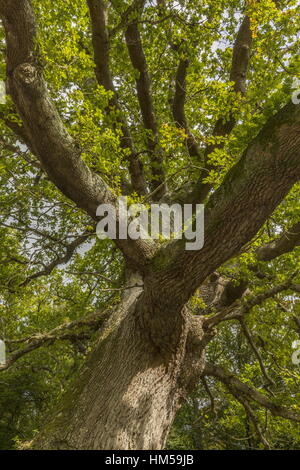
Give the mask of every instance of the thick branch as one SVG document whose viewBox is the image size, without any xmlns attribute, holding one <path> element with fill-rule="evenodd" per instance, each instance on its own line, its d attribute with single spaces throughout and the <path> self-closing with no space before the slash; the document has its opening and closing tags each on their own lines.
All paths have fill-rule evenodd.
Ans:
<svg viewBox="0 0 300 470">
<path fill-rule="evenodd" d="M 243 277 L 237 278 L 233 280 L 229 280 L 215 272 L 211 275 L 201 287 L 201 296 L 204 300 L 208 308 L 203 311 L 203 315 L 209 313 L 213 309 L 225 311 L 224 307 L 227 307 L 231 305 L 242 297 L 248 289 L 248 282 Z M 300 244 L 300 223 L 297 223 L 286 231 L 280 236 L 268 243 L 258 248 L 255 253 L 258 261 L 270 261 L 286 253 L 291 251 Z M 259 266 L 255 264 L 251 264 L 248 268 L 252 271 L 260 278 L 266 278 L 267 276 L 259 270 Z M 273 280 L 270 276 L 268 280 Z"/>
<path fill-rule="evenodd" d="M 233 51 L 232 64 L 230 76 L 230 81 L 234 82 L 234 91 L 243 95 L 247 94 L 246 93 L 246 82 L 250 56 L 250 51 L 252 44 L 252 34 L 250 22 L 250 18 L 247 16 L 245 16 L 238 32 L 234 46 Z"/>
<path fill-rule="evenodd" d="M 256 256 L 258 261 L 270 261 L 288 252 L 292 251 L 295 247 L 300 245 L 300 221 L 290 228 L 279 237 L 267 244 L 257 249 Z"/>
<path fill-rule="evenodd" d="M 109 53 L 110 47 L 109 40 L 109 36 L 107 28 L 107 19 L 106 2 L 102 0 L 87 0 L 91 18 L 92 36 L 92 40 L 94 52 L 94 59 L 96 66 L 96 76 L 99 84 L 103 86 L 107 90 L 111 90 L 114 94 L 109 104 L 109 108 L 114 107 L 118 112 L 118 119 L 121 123 L 123 136 L 121 140 L 121 147 L 130 149 L 129 162 L 129 169 L 131 177 L 132 188 L 139 194 L 147 194 L 147 187 L 144 176 L 143 165 L 138 156 L 136 151 L 126 122 L 123 116 L 119 105 L 117 93 L 113 83 L 110 68 L 110 60 Z"/>
<path fill-rule="evenodd" d="M 147 63 L 142 44 L 137 18 L 129 24 L 125 32 L 126 43 L 131 61 L 136 74 L 136 80 L 137 94 L 145 129 L 149 132 L 148 141 L 148 146 L 151 157 L 151 164 L 153 181 L 151 187 L 153 192 L 158 186 L 162 185 L 162 188 L 156 196 L 161 197 L 165 190 L 164 184 L 165 178 L 162 162 L 162 156 L 158 146 L 158 129 L 154 109 L 151 91 L 151 80 L 149 75 Z"/>
<path fill-rule="evenodd" d="M 279 285 L 273 287 L 261 293 L 254 296 L 242 305 L 242 314 L 246 314 L 255 306 L 260 305 L 267 300 L 274 297 L 278 294 L 287 290 L 290 290 L 296 292 L 300 292 L 300 287 L 298 284 L 294 284 L 290 278 L 288 281 Z"/>
<path fill-rule="evenodd" d="M 239 161 L 227 174 L 222 184 L 211 197 L 206 207 L 205 218 L 205 242 L 202 250 L 190 251 L 185 251 L 185 239 L 169 243 L 168 247 L 156 254 L 156 263 L 163 262 L 163 268 L 159 274 L 156 289 L 165 284 L 172 293 L 168 301 L 181 306 L 194 292 L 210 274 L 226 261 L 238 253 L 245 244 L 251 240 L 292 187 L 300 178 L 300 107 L 289 103 L 267 122 L 258 135 L 248 147 Z"/>
<path fill-rule="evenodd" d="M 187 58 L 185 59 L 180 59 L 176 75 L 176 79 L 175 92 L 173 101 L 172 106 L 172 111 L 173 117 L 175 122 L 178 127 L 184 129 L 187 135 L 186 140 L 187 149 L 191 157 L 199 157 L 199 149 L 195 138 L 189 129 L 185 113 L 186 87 L 186 78 L 190 60 Z"/>
<path fill-rule="evenodd" d="M 247 398 L 257 403 L 270 411 L 274 416 L 278 416 L 296 422 L 300 422 L 300 415 L 294 411 L 285 407 L 278 405 L 269 400 L 266 396 L 262 394 L 255 389 L 242 382 L 234 375 L 226 372 L 223 368 L 207 363 L 205 367 L 203 375 L 207 376 L 211 376 L 215 377 L 230 389 L 233 389 L 237 394 Z"/>
<path fill-rule="evenodd" d="M 83 319 L 77 320 L 63 324 L 46 333 L 37 334 L 33 336 L 13 341 L 6 341 L 6 343 L 11 345 L 16 344 L 22 344 L 26 343 L 25 347 L 13 351 L 8 358 L 5 365 L 0 366 L 0 371 L 10 368 L 17 360 L 31 352 L 45 345 L 51 344 L 57 341 L 62 340 L 75 341 L 81 339 L 89 339 L 94 331 L 98 329 L 110 315 L 110 309 L 106 312 L 101 312 L 95 313 Z M 87 328 L 87 331 L 72 332 L 78 328 Z"/>
<path fill-rule="evenodd" d="M 65 128 L 49 94 L 40 67 L 35 44 L 35 19 L 30 0 L 0 0 L 0 13 L 3 19 L 6 36 L 7 48 L 7 78 L 11 95 L 35 150 L 36 155 L 40 160 L 50 179 L 63 193 L 94 218 L 99 204 L 106 203 L 114 204 L 116 199 L 103 180 L 89 169 L 80 157 L 80 150 Z M 117 240 L 117 245 L 132 263 L 140 265 L 153 253 L 149 242 L 125 240 Z"/>
<path fill-rule="evenodd" d="M 230 74 L 230 81 L 234 82 L 234 92 L 243 96 L 246 94 L 246 81 L 249 64 L 252 41 L 252 34 L 250 24 L 250 18 L 245 16 L 237 34 L 233 49 L 232 62 Z M 208 146 L 205 151 L 205 167 L 206 171 L 203 171 L 198 182 L 198 186 L 195 191 L 194 198 L 199 202 L 203 202 L 209 193 L 211 186 L 209 183 L 202 183 L 203 178 L 207 177 L 207 170 L 209 171 L 215 167 L 209 162 L 209 156 L 215 149 L 224 147 L 224 143 L 220 144 L 213 144 Z M 218 119 L 212 133 L 213 137 L 227 137 L 232 131 L 236 124 L 236 118 L 231 112 L 228 118 L 222 117 Z"/>
<path fill-rule="evenodd" d="M 242 301 L 233 303 L 233 304 L 226 308 L 222 309 L 214 315 L 206 317 L 204 320 L 204 328 L 207 332 L 213 328 L 221 322 L 234 319 L 243 319 L 245 315 L 249 314 L 254 307 L 262 304 L 267 300 L 274 297 L 278 294 L 287 290 L 290 290 L 294 292 L 300 292 L 300 285 L 292 283 L 292 278 L 291 278 L 283 283 L 266 290 L 263 292 L 253 296 L 245 302 Z"/>
</svg>

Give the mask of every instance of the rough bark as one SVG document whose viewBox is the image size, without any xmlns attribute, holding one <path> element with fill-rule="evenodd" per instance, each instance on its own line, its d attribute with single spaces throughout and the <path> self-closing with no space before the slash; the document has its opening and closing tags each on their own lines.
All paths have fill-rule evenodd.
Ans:
<svg viewBox="0 0 300 470">
<path fill-rule="evenodd" d="M 185 240 L 174 241 L 157 253 L 153 263 L 157 268 L 157 282 L 151 286 L 153 294 L 157 291 L 161 285 L 167 286 L 169 296 L 158 299 L 160 303 L 166 301 L 164 309 L 172 309 L 172 305 L 184 305 L 195 291 L 207 277 L 226 261 L 237 254 L 246 243 L 251 240 L 293 186 L 300 178 L 300 108 L 289 103 L 267 122 L 258 135 L 250 144 L 239 161 L 227 174 L 221 186 L 216 190 L 207 203 L 205 211 L 205 240 L 204 247 L 197 251 L 184 251 Z"/>
<path fill-rule="evenodd" d="M 36 449 L 121 449 L 125 450 L 150 449 L 163 449 L 168 432 L 180 404 L 192 387 L 204 368 L 204 355 L 201 341 L 202 331 L 200 322 L 196 324 L 184 309 L 174 322 L 170 317 L 155 314 L 145 300 L 141 289 L 137 288 L 122 303 L 112 315 L 103 330 L 95 348 L 71 390 L 65 396 L 55 414 L 32 445 Z M 158 330 L 164 327 L 166 333 L 163 342 Z M 166 327 L 163 322 L 170 323 Z"/>
</svg>

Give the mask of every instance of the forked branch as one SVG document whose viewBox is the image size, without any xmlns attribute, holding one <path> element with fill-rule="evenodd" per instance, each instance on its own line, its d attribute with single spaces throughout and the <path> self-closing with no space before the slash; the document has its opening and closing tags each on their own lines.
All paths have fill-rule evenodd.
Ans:
<svg viewBox="0 0 300 470">
<path fill-rule="evenodd" d="M 34 12 L 30 0 L 0 0 L 0 14 L 3 20 L 5 30 L 7 47 L 7 77 L 10 93 L 34 149 L 35 154 L 41 162 L 51 181 L 80 208 L 86 211 L 92 218 L 96 218 L 96 210 L 99 205 L 104 203 L 115 204 L 116 197 L 101 178 L 90 170 L 81 158 L 81 151 L 66 129 L 57 111 L 48 91 L 42 73 L 36 45 L 36 28 Z M 116 240 L 117 245 L 134 265 L 141 265 L 153 252 L 152 243 L 140 240 Z"/>
<path fill-rule="evenodd" d="M 121 125 L 123 135 L 121 139 L 121 146 L 130 151 L 128 159 L 129 161 L 129 170 L 131 177 L 132 188 L 139 194 L 147 194 L 147 186 L 144 174 L 143 165 L 138 156 L 127 124 L 119 104 L 117 92 L 114 85 L 110 68 L 110 40 L 107 25 L 107 3 L 103 0 L 87 0 L 91 19 L 92 37 L 96 75 L 98 83 L 103 86 L 106 90 L 113 92 L 113 96 L 110 101 L 108 111 L 109 113 L 112 107 L 118 112 L 117 118 Z"/>
</svg>

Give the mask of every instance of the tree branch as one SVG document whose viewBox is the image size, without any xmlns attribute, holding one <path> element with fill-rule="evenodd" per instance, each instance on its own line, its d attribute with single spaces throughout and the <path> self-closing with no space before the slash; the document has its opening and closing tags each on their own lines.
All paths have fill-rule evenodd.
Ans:
<svg viewBox="0 0 300 470">
<path fill-rule="evenodd" d="M 278 294 L 287 290 L 291 290 L 295 292 L 300 292 L 300 285 L 294 284 L 292 281 L 292 277 L 285 282 L 269 289 L 261 293 L 254 296 L 245 302 L 236 302 L 226 308 L 222 309 L 214 315 L 206 317 L 203 322 L 203 324 L 205 331 L 210 331 L 217 325 L 221 322 L 234 319 L 238 319 L 240 320 L 251 311 L 254 306 L 260 305 L 267 300 L 274 297 Z"/>
<path fill-rule="evenodd" d="M 143 166 L 135 150 L 132 138 L 127 124 L 121 110 L 118 100 L 118 96 L 112 78 L 110 68 L 109 51 L 110 47 L 109 40 L 109 36 L 107 28 L 107 8 L 105 0 L 87 0 L 91 19 L 92 35 L 92 40 L 94 52 L 94 59 L 96 66 L 96 75 L 98 83 L 106 89 L 113 92 L 113 96 L 109 104 L 109 109 L 114 108 L 118 111 L 118 119 L 121 124 L 123 136 L 121 139 L 121 146 L 130 150 L 129 161 L 129 170 L 131 177 L 132 188 L 139 194 L 147 194 L 147 186 L 144 175 Z"/>
<path fill-rule="evenodd" d="M 147 139 L 151 158 L 152 179 L 151 186 L 151 191 L 153 191 L 160 185 L 161 189 L 155 197 L 159 198 L 165 193 L 165 176 L 162 164 L 163 162 L 161 152 L 158 146 L 158 130 L 151 92 L 151 80 L 149 75 L 147 63 L 142 44 L 137 17 L 127 27 L 125 33 L 126 42 L 131 62 L 136 74 L 136 81 L 137 95 L 142 115 L 144 126 L 149 135 Z M 139 13 L 139 9 L 135 9 L 136 17 Z M 142 1 L 139 8 L 142 8 L 144 1 Z"/>
<path fill-rule="evenodd" d="M 231 387 L 228 386 L 228 388 L 233 395 L 236 399 L 238 401 L 242 404 L 249 419 L 252 423 L 255 431 L 258 436 L 266 449 L 270 450 L 271 448 L 269 443 L 265 437 L 264 436 L 260 426 L 259 420 L 258 420 L 247 399 L 243 396 L 237 393 L 235 389 Z"/>
<path fill-rule="evenodd" d="M 184 129 L 187 135 L 186 140 L 186 144 L 188 152 L 191 157 L 199 157 L 200 155 L 198 145 L 195 138 L 189 129 L 186 117 L 184 108 L 186 99 L 186 78 L 189 65 L 190 61 L 188 58 L 182 58 L 179 62 L 177 70 L 176 77 L 175 91 L 174 98 L 172 104 L 172 111 L 173 117 L 177 127 Z"/>
<path fill-rule="evenodd" d="M 252 335 L 243 318 L 241 318 L 240 321 L 241 326 L 244 334 L 256 357 L 259 363 L 262 374 L 270 385 L 275 385 L 274 381 L 273 380 L 268 373 L 268 372 L 264 364 L 263 360 L 259 351 L 253 339 Z"/>
<path fill-rule="evenodd" d="M 170 242 L 167 247 L 159 251 L 154 258 L 154 263 L 164 259 L 163 267 L 158 277 L 158 284 L 154 287 L 159 290 L 159 286 L 166 282 L 171 293 L 168 301 L 172 304 L 167 308 L 185 303 L 207 277 L 226 261 L 238 253 L 245 244 L 251 240 L 292 187 L 300 178 L 300 108 L 290 102 L 273 116 L 265 125 L 257 136 L 250 144 L 239 161 L 227 174 L 221 186 L 217 189 L 208 202 L 205 213 L 205 242 L 202 250 L 190 251 L 185 251 L 186 239 Z"/>
<path fill-rule="evenodd" d="M 264 395 L 257 390 L 242 382 L 233 374 L 226 372 L 222 367 L 214 365 L 207 363 L 204 370 L 203 375 L 208 376 L 212 376 L 216 378 L 220 381 L 230 390 L 234 390 L 237 395 L 253 401 L 267 409 L 271 412 L 273 416 L 276 416 L 296 422 L 300 422 L 300 414 L 299 414 L 292 410 L 274 403 L 270 400 Z"/>
<path fill-rule="evenodd" d="M 290 228 L 279 237 L 275 239 L 271 242 L 265 245 L 258 248 L 256 252 L 256 256 L 258 261 L 270 261 L 288 252 L 292 251 L 295 247 L 300 245 L 300 221 Z"/>
<path fill-rule="evenodd" d="M 49 275 L 56 267 L 62 264 L 66 264 L 72 257 L 77 248 L 81 245 L 86 242 L 91 235 L 91 232 L 86 232 L 77 238 L 68 245 L 66 246 L 65 253 L 62 255 L 57 257 L 40 271 L 36 272 L 25 279 L 20 285 L 21 288 L 29 284 L 31 281 L 40 277 Z"/>
<path fill-rule="evenodd" d="M 110 315 L 110 311 L 109 309 L 105 312 L 98 312 L 88 316 L 85 318 L 62 324 L 46 333 L 42 333 L 29 337 L 18 340 L 5 340 L 8 345 L 28 343 L 25 347 L 12 352 L 8 358 L 5 365 L 0 366 L 0 371 L 6 370 L 12 366 L 16 361 L 25 355 L 45 345 L 54 343 L 55 341 L 62 340 L 75 341 L 81 339 L 89 339 L 94 331 L 98 329 Z M 87 328 L 93 331 L 85 332 L 81 331 L 73 334 L 75 328 Z"/>
<path fill-rule="evenodd" d="M 27 132 L 34 145 L 35 154 L 41 162 L 51 181 L 68 197 L 75 202 L 78 207 L 83 209 L 95 220 L 97 207 L 104 203 L 115 204 L 116 197 L 101 178 L 90 170 L 81 159 L 81 152 L 77 145 L 67 131 L 56 109 L 48 91 L 43 77 L 35 41 L 36 37 L 36 28 L 34 14 L 30 0 L 0 0 L 0 14 L 3 20 L 5 30 L 7 47 L 7 77 L 10 93 Z M 144 261 L 153 254 L 153 244 L 148 241 L 116 240 L 118 246 L 133 265 L 142 266 Z"/>
<path fill-rule="evenodd" d="M 233 89 L 235 93 L 245 96 L 246 92 L 246 81 L 249 64 L 252 41 L 252 33 L 250 25 L 250 18 L 245 16 L 239 29 L 233 48 L 232 61 L 230 75 L 230 81 L 235 83 Z M 199 203 L 205 200 L 211 188 L 211 184 L 202 182 L 203 178 L 207 177 L 207 171 L 213 170 L 214 166 L 209 161 L 209 156 L 215 149 L 224 147 L 224 143 L 220 144 L 212 144 L 207 146 L 204 157 L 205 157 L 204 166 L 206 170 L 201 173 L 193 198 Z M 229 135 L 235 127 L 236 119 L 232 113 L 230 113 L 228 118 L 222 117 L 218 119 L 214 127 L 212 134 L 213 137 L 225 137 Z"/>
</svg>

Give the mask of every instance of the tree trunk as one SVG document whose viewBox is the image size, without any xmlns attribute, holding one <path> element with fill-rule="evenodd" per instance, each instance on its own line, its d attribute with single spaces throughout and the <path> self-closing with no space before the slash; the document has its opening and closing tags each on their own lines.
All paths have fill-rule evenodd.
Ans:
<svg viewBox="0 0 300 470">
<path fill-rule="evenodd" d="M 204 368 L 203 347 L 198 348 L 197 357 L 193 362 L 190 352 L 186 350 L 186 339 L 193 321 L 185 309 L 177 316 L 178 321 L 171 315 L 163 315 L 162 312 L 153 313 L 151 306 L 146 304 L 142 290 L 135 287 L 110 317 L 102 332 L 96 346 L 71 389 L 67 392 L 55 413 L 33 443 L 34 449 L 115 449 L 133 450 L 142 449 L 163 449 L 169 429 L 182 400 L 193 385 L 193 374 L 199 375 Z M 161 317 L 170 322 L 169 328 L 163 329 Z M 170 336 L 166 338 L 166 330 L 170 332 Z M 188 345 L 193 344 L 189 337 Z"/>
</svg>

